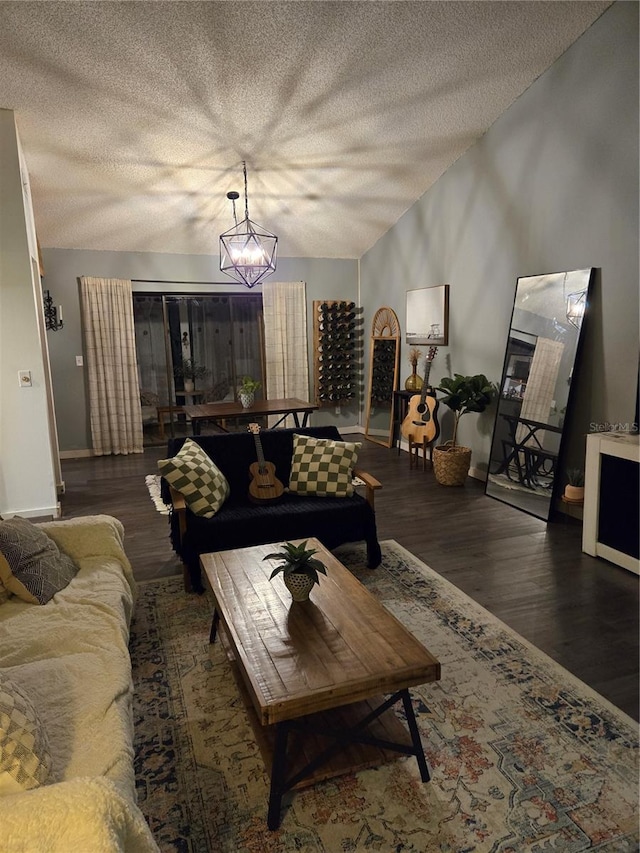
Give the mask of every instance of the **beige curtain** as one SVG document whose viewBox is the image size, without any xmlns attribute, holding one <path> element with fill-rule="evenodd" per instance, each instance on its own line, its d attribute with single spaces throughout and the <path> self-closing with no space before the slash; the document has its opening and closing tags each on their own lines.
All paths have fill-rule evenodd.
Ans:
<svg viewBox="0 0 640 853">
<path fill-rule="evenodd" d="M 544 338 L 538 337 L 523 397 L 520 417 L 548 424 L 550 412 L 553 402 L 559 369 L 564 347 L 563 343 Z M 524 425 L 519 425 L 516 434 L 517 441 L 521 441 L 527 429 Z M 546 435 L 546 431 L 540 430 L 536 434 L 536 438 L 543 447 Z M 538 446 L 536 440 L 532 437 L 526 443 L 534 448 Z"/>
<path fill-rule="evenodd" d="M 81 301 L 86 350 L 90 416 L 93 450 L 96 455 L 143 453 L 143 433 L 135 342 L 131 281 L 81 276 Z"/>
<path fill-rule="evenodd" d="M 304 282 L 268 282 L 263 285 L 263 311 L 264 315 L 267 399 L 296 398 L 307 402 L 309 398 L 308 349 L 306 305 L 306 287 Z M 293 419 L 290 415 L 284 425 L 294 426 Z M 270 418 L 270 426 L 279 418 Z"/>
</svg>

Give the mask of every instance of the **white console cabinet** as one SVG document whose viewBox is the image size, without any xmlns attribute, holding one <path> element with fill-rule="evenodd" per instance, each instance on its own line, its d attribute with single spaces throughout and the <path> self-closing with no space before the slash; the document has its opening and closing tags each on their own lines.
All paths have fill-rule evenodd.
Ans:
<svg viewBox="0 0 640 853">
<path fill-rule="evenodd" d="M 587 437 L 586 452 L 582 550 L 591 555 L 600 557 L 640 575 L 639 544 L 639 504 L 640 436 L 636 434 L 604 432 L 591 434 Z"/>
</svg>

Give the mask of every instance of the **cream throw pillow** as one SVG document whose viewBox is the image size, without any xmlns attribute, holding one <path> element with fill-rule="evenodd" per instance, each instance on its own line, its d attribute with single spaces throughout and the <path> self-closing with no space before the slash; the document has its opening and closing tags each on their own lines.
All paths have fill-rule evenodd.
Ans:
<svg viewBox="0 0 640 853">
<path fill-rule="evenodd" d="M 158 465 L 161 474 L 171 486 L 183 495 L 189 507 L 194 514 L 207 518 L 213 517 L 220 509 L 230 494 L 230 488 L 226 478 L 200 446 L 188 437 L 177 455 L 171 459 L 159 460 Z"/>
<path fill-rule="evenodd" d="M 311 495 L 325 497 L 350 497 L 354 494 L 353 477 L 353 469 L 357 461 L 361 443 L 349 442 L 318 438 L 297 434 L 293 435 L 293 452 L 291 472 L 289 482 L 289 490 L 300 495 Z"/>
</svg>

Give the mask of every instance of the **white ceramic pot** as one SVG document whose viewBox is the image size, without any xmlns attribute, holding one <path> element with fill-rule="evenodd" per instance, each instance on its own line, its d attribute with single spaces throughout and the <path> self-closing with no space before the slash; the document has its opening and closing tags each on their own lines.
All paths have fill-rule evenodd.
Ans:
<svg viewBox="0 0 640 853">
<path fill-rule="evenodd" d="M 314 585 L 314 580 L 308 574 L 295 572 L 283 576 L 284 582 L 291 594 L 294 601 L 305 601 L 309 599 L 309 595 Z"/>
<path fill-rule="evenodd" d="M 255 396 L 254 392 L 249 392 L 240 390 L 238 395 L 241 404 L 243 408 L 248 408 L 253 406 L 254 402 Z"/>
<path fill-rule="evenodd" d="M 190 393 L 194 391 L 194 381 L 191 379 L 184 379 L 183 383 L 184 387 L 184 391 L 187 393 Z"/>
</svg>

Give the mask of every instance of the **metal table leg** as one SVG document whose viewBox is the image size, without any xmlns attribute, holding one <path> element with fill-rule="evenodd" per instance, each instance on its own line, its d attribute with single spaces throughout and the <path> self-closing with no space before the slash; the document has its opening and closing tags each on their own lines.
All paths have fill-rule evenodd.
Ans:
<svg viewBox="0 0 640 853">
<path fill-rule="evenodd" d="M 267 823 L 269 830 L 276 830 L 280 824 L 281 801 L 285 790 L 286 753 L 289 728 L 288 721 L 277 723 L 270 790 Z"/>
</svg>

